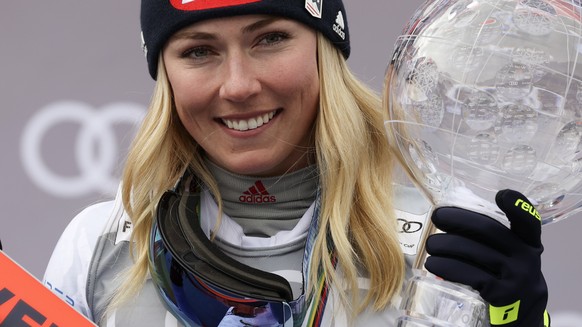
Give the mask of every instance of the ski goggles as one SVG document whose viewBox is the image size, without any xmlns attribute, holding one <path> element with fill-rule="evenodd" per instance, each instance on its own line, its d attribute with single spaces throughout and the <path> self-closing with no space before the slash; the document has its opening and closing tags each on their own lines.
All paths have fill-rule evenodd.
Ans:
<svg viewBox="0 0 582 327">
<path fill-rule="evenodd" d="M 187 326 L 297 326 L 302 323 L 306 310 L 305 294 L 294 300 L 290 285 L 283 277 L 247 266 L 224 254 L 217 245 L 211 242 L 200 227 L 199 213 L 200 199 L 200 189 L 198 181 L 187 171 L 174 189 L 165 193 L 159 202 L 150 240 L 149 256 L 150 270 L 153 281 L 163 302 L 171 313 Z"/>
</svg>

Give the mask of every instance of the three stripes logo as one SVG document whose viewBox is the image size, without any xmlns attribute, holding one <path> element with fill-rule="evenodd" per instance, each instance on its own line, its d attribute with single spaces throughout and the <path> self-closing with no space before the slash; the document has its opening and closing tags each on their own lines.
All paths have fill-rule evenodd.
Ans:
<svg viewBox="0 0 582 327">
<path fill-rule="evenodd" d="M 341 11 L 338 11 L 335 22 L 333 25 L 333 29 L 344 41 L 345 39 L 345 23 L 343 15 Z"/>
<path fill-rule="evenodd" d="M 254 204 L 269 203 L 274 203 L 277 201 L 275 196 L 269 194 L 265 187 L 263 183 L 259 180 L 254 183 L 248 190 L 243 192 L 243 194 L 239 197 L 239 201 L 242 203 Z"/>
</svg>

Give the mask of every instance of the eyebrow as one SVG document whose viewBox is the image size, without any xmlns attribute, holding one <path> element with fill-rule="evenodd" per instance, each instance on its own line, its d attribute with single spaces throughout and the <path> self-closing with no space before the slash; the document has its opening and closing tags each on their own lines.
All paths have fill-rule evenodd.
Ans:
<svg viewBox="0 0 582 327">
<path fill-rule="evenodd" d="M 242 33 L 250 33 L 269 25 L 277 21 L 283 20 L 283 18 L 277 17 L 270 17 L 258 21 L 243 28 L 241 30 Z"/>
<path fill-rule="evenodd" d="M 213 40 L 217 39 L 215 34 L 211 33 L 192 31 L 185 30 L 176 33 L 176 34 L 170 38 L 174 40 L 181 39 L 194 39 L 209 40 Z M 243 34 L 250 33 L 269 25 L 275 22 L 280 20 L 284 20 L 284 18 L 276 17 L 267 17 L 269 18 L 262 19 L 244 27 L 240 29 Z"/>
</svg>

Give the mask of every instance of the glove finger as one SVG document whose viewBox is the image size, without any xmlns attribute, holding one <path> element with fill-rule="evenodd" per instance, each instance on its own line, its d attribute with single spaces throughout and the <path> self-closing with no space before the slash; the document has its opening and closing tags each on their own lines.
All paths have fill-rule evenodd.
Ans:
<svg viewBox="0 0 582 327">
<path fill-rule="evenodd" d="M 445 257 L 458 260 L 468 264 L 479 268 L 500 279 L 503 274 L 503 270 L 508 264 L 508 257 L 504 254 L 484 244 L 471 239 L 466 238 L 462 236 L 451 234 L 433 234 L 427 240 L 426 245 L 426 249 L 429 254 L 433 256 Z"/>
<path fill-rule="evenodd" d="M 451 258 L 434 256 L 429 256 L 425 263 L 425 268 L 430 272 L 448 281 L 467 285 L 480 292 L 484 289 L 491 283 L 495 281 L 495 276 L 492 275 L 478 267 Z"/>
<path fill-rule="evenodd" d="M 529 245 L 536 247 L 541 247 L 541 218 L 538 212 L 528 199 L 522 193 L 509 189 L 499 191 L 496 195 L 496 202 L 498 206 L 506 215 L 510 222 L 512 231 L 520 238 Z"/>
<path fill-rule="evenodd" d="M 516 237 L 510 230 L 499 222 L 490 217 L 470 210 L 454 207 L 440 207 L 433 211 L 431 218 L 435 226 L 439 229 L 445 232 L 455 234 L 462 235 L 488 245 L 494 248 L 498 251 L 505 253 L 509 250 L 514 243 L 513 241 Z"/>
</svg>

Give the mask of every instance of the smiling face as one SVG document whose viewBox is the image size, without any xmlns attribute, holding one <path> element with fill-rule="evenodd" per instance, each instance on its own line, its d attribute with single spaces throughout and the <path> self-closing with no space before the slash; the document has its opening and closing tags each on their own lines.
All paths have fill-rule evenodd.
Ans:
<svg viewBox="0 0 582 327">
<path fill-rule="evenodd" d="M 163 51 L 163 56 L 167 73 L 173 92 L 177 112 L 187 131 L 204 150 L 212 161 L 227 170 L 241 175 L 274 176 L 305 167 L 309 161 L 308 154 L 313 148 L 313 124 L 318 112 L 319 86 L 316 53 L 317 49 L 316 34 L 313 30 L 293 20 L 269 16 L 252 15 L 208 20 L 194 24 L 176 33 L 168 42 Z"/>
</svg>

